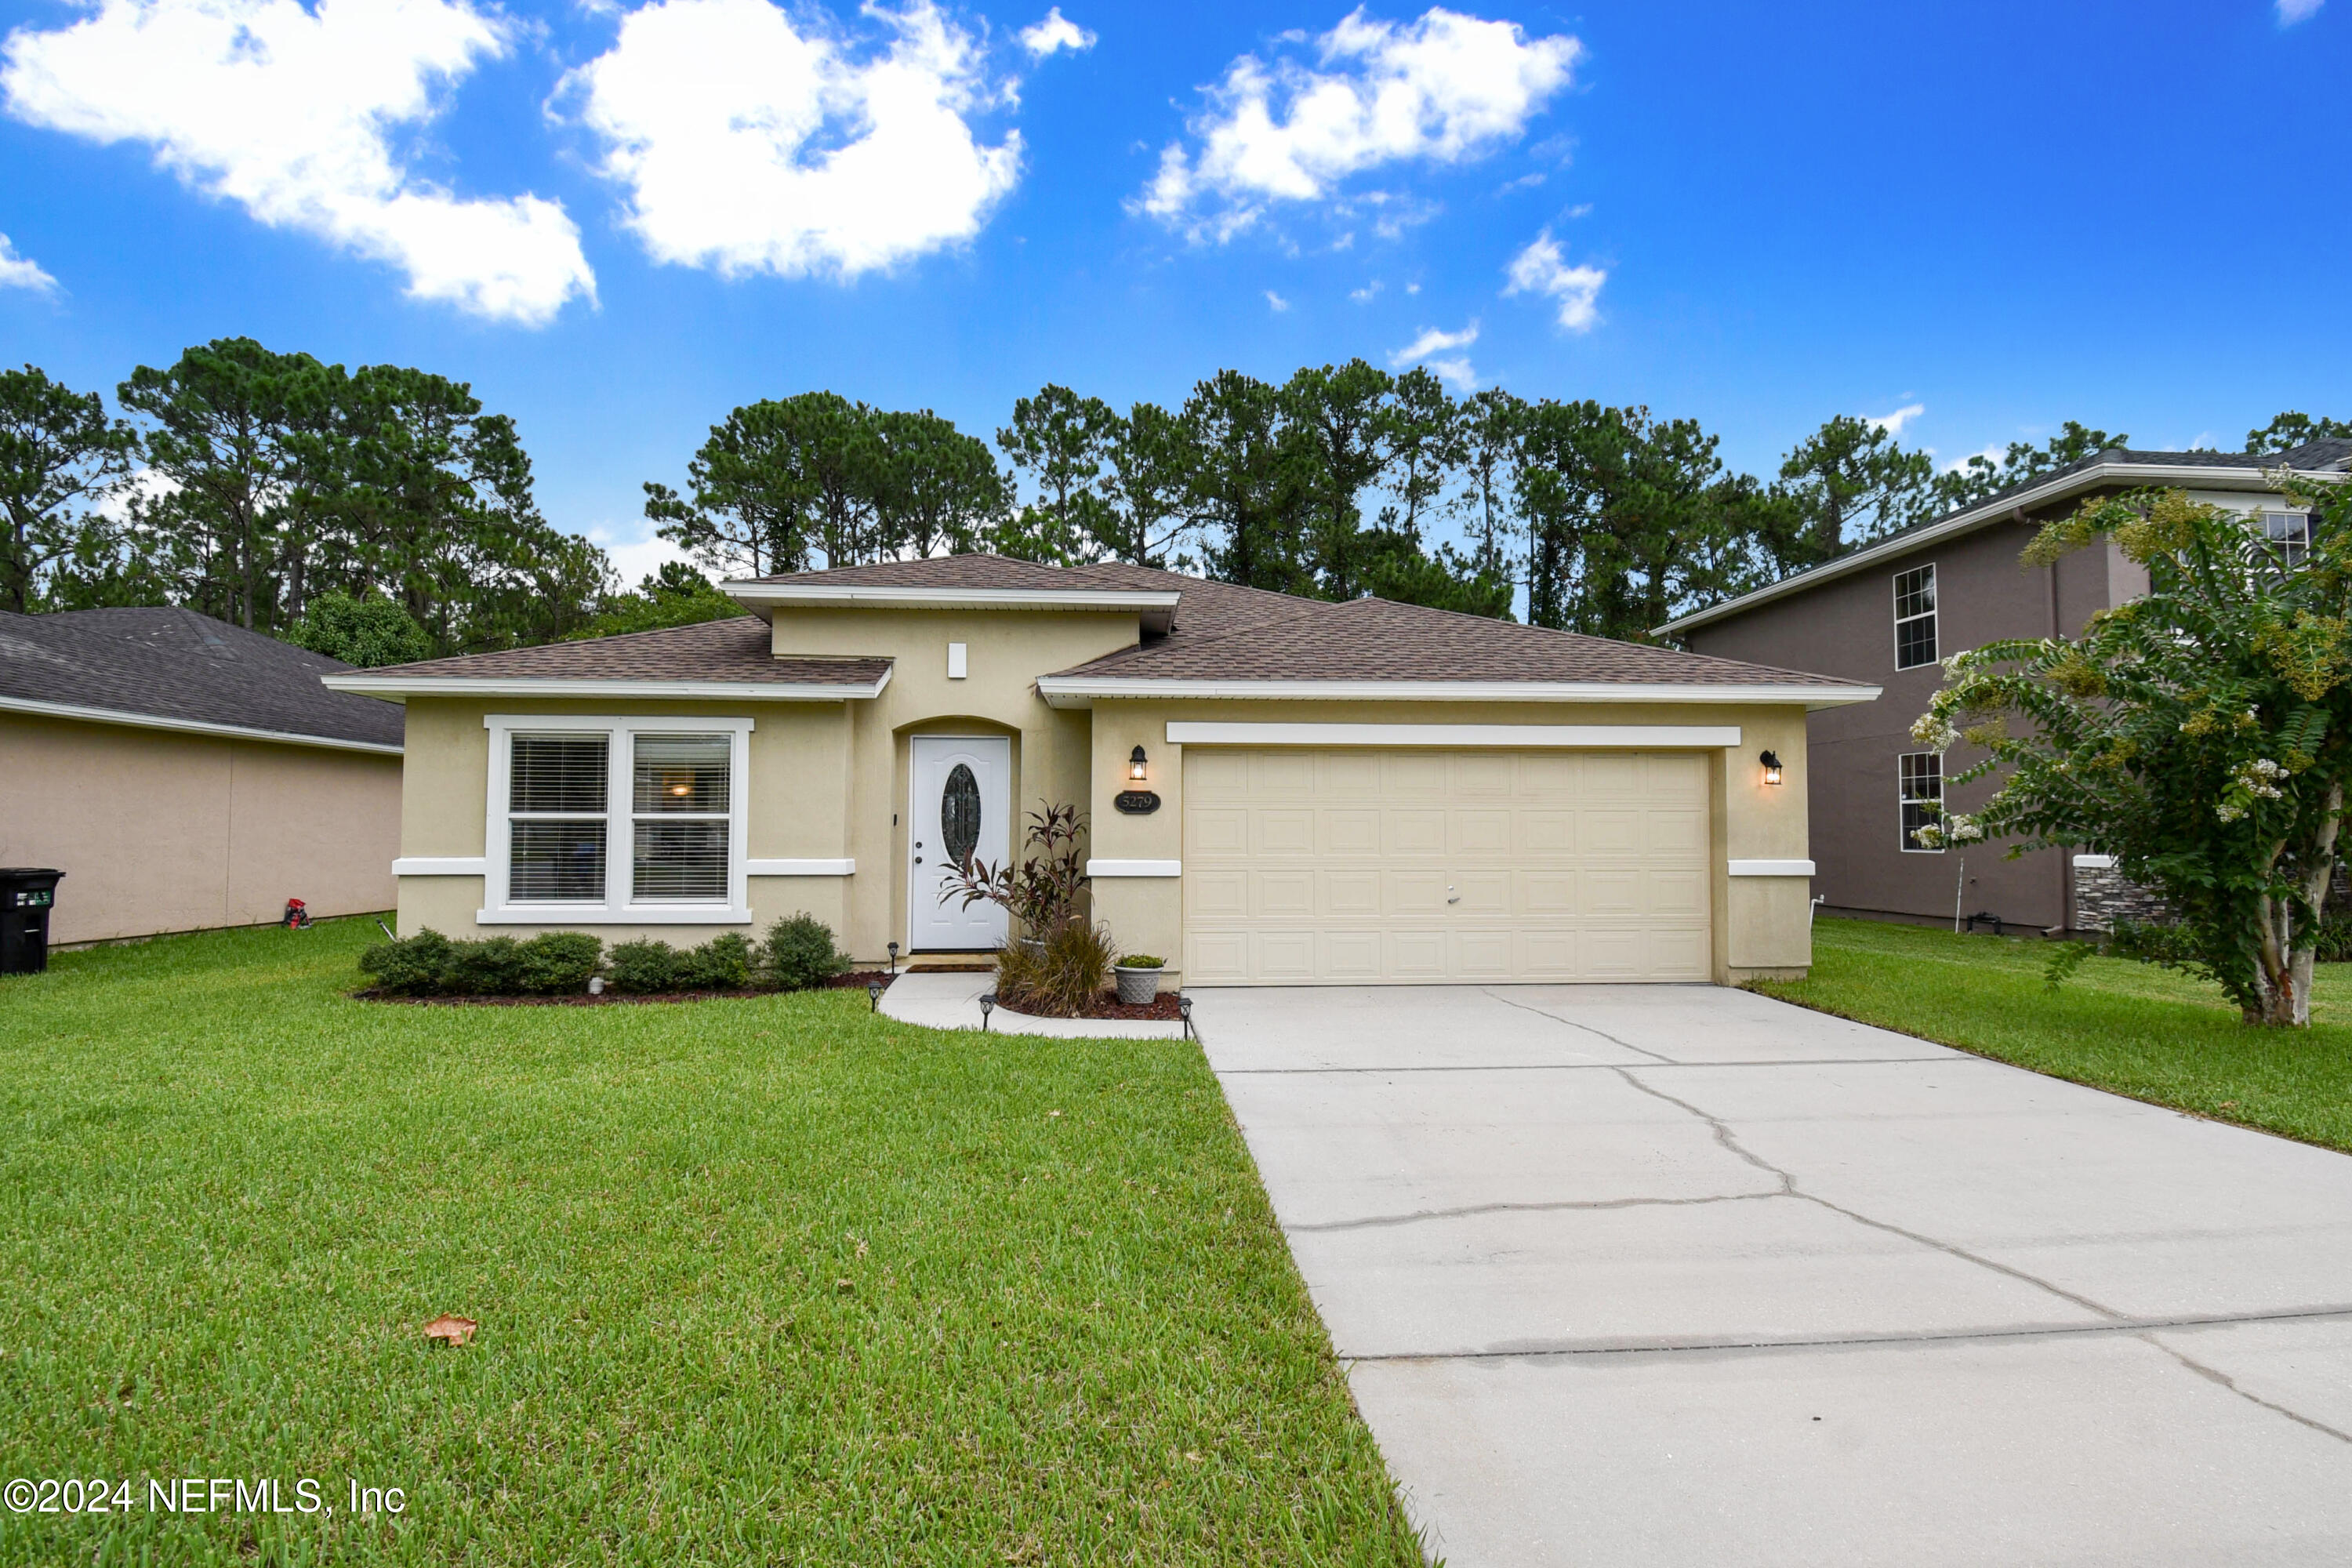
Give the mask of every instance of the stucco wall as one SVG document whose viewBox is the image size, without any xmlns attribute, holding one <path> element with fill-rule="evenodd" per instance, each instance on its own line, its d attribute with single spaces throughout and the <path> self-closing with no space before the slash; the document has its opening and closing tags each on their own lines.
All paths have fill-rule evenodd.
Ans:
<svg viewBox="0 0 2352 1568">
<path fill-rule="evenodd" d="M 64 943 L 263 922 L 279 919 L 288 898 L 302 898 L 316 916 L 390 909 L 395 895 L 389 865 L 400 839 L 402 759 L 394 756 L 176 733 L 134 727 L 0 714 L 0 864 L 57 867 L 67 872 L 51 921 L 51 942 Z"/>
</svg>

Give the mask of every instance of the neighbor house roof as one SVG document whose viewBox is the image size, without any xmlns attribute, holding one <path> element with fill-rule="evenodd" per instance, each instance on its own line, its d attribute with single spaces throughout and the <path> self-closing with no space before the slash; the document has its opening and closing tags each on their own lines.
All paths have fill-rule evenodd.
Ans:
<svg viewBox="0 0 2352 1568">
<path fill-rule="evenodd" d="M 769 624 L 754 616 L 740 616 L 688 626 L 424 661 L 337 676 L 335 689 L 395 698 L 439 692 L 473 695 L 717 696 L 770 700 L 801 698 L 843 700 L 877 695 L 889 678 L 892 660 L 886 658 L 831 658 L 774 657 Z"/>
<path fill-rule="evenodd" d="M 2185 488 L 2256 491 L 2271 489 L 2270 475 L 2284 468 L 2312 479 L 2342 480 L 2352 465 L 2352 439 L 2328 438 L 2306 443 L 2283 452 L 2260 454 L 2110 448 L 2006 489 L 1979 501 L 1867 542 L 1843 555 L 1742 595 L 1675 618 L 1654 629 L 1661 636 L 1694 629 L 1835 579 L 1928 543 L 2004 521 L 2020 520 L 2027 512 L 2103 488 L 2166 485 Z"/>
<path fill-rule="evenodd" d="M 219 733 L 335 748 L 399 752 L 404 722 L 396 705 L 327 689 L 321 678 L 352 668 L 339 660 L 182 608 L 110 608 L 28 616 L 0 612 L 0 710 L 199 733 Z"/>
</svg>

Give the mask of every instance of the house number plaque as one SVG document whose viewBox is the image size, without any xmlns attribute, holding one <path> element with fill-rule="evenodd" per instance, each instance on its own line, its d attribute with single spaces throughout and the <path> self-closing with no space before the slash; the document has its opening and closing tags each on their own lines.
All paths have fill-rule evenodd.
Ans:
<svg viewBox="0 0 2352 1568">
<path fill-rule="evenodd" d="M 1114 798 L 1114 807 L 1123 815 L 1149 815 L 1157 811 L 1162 803 L 1157 793 L 1146 790 L 1130 790 L 1119 793 Z"/>
</svg>

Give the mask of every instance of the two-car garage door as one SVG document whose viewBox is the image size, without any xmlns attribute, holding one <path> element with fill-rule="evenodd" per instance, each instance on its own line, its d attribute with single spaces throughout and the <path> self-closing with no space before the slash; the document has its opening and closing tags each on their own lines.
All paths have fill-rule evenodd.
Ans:
<svg viewBox="0 0 2352 1568">
<path fill-rule="evenodd" d="M 1354 748 L 1290 749 L 1188 746 L 1183 757 L 1185 979 L 1194 984 L 1478 981 L 1704 981 L 1710 975 L 1706 766 L 1698 753 Z"/>
</svg>

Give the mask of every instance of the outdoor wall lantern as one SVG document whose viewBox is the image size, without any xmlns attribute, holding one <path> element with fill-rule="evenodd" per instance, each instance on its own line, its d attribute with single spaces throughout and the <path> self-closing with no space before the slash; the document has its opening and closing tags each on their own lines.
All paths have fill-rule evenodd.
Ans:
<svg viewBox="0 0 2352 1568">
<path fill-rule="evenodd" d="M 1125 815 L 1148 815 L 1158 810 L 1161 803 L 1159 795 L 1145 786 L 1148 774 L 1148 760 L 1144 747 L 1138 743 L 1131 752 L 1127 769 L 1129 787 L 1113 797 L 1114 809 Z"/>
<path fill-rule="evenodd" d="M 1759 760 L 1761 765 L 1763 781 L 1767 785 L 1779 786 L 1783 781 L 1782 764 L 1775 751 L 1767 750 L 1760 752 Z"/>
</svg>

